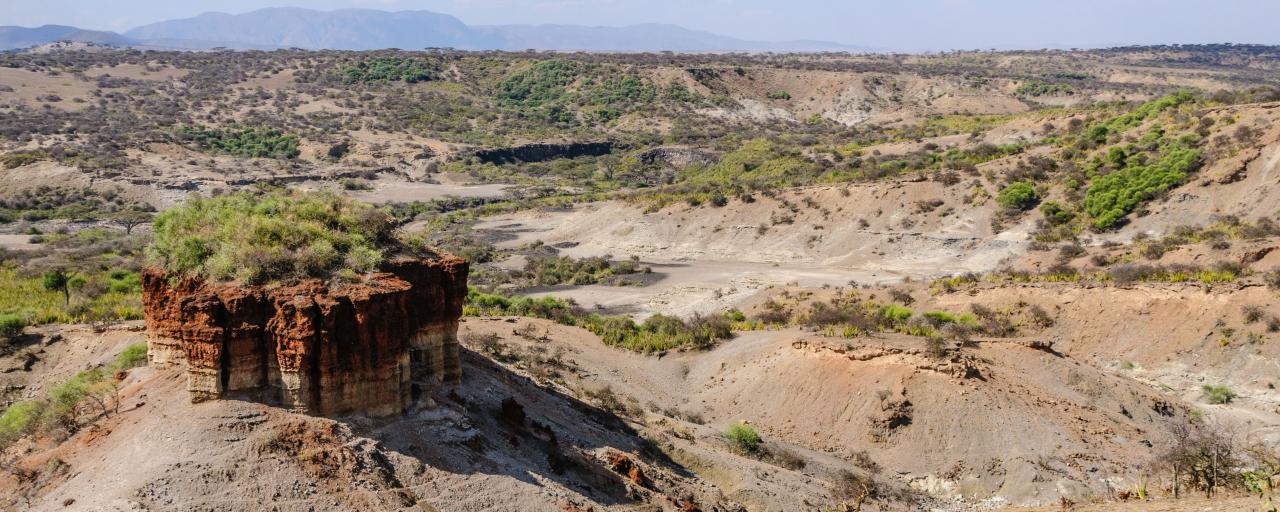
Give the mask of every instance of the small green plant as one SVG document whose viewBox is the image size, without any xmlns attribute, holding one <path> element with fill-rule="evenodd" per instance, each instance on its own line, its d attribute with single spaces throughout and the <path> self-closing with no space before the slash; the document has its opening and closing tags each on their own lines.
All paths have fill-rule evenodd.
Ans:
<svg viewBox="0 0 1280 512">
<path fill-rule="evenodd" d="M 725 438 L 732 442 L 736 448 L 748 453 L 755 453 L 760 447 L 762 440 L 755 428 L 743 422 L 734 422 L 729 427 L 724 434 Z"/>
<path fill-rule="evenodd" d="M 29 400 L 15 403 L 7 408 L 0 416 L 0 447 L 6 446 L 29 431 L 41 415 L 43 402 L 36 400 Z"/>
<path fill-rule="evenodd" d="M 1202 396 L 1209 404 L 1227 404 L 1233 401 L 1238 395 L 1227 386 L 1219 385 L 1211 385 L 1207 384 L 1202 386 Z"/>
<path fill-rule="evenodd" d="M 1272 469 L 1271 471 L 1248 471 L 1243 473 L 1246 489 L 1251 493 L 1257 495 L 1262 502 L 1261 511 L 1266 512 L 1278 512 L 1280 503 L 1276 498 L 1276 489 L 1272 482 L 1272 478 L 1274 478 L 1276 470 Z"/>
<path fill-rule="evenodd" d="M 0 342 L 6 342 L 20 336 L 27 324 L 25 320 L 15 315 L 0 315 Z"/>
<path fill-rule="evenodd" d="M 881 316 L 892 323 L 901 323 L 910 319 L 914 312 L 909 308 L 895 304 L 886 304 L 881 307 L 880 312 Z"/>
<path fill-rule="evenodd" d="M 147 364 L 147 345 L 144 343 L 135 343 L 129 345 L 119 354 L 109 368 L 112 372 L 143 366 Z"/>
</svg>

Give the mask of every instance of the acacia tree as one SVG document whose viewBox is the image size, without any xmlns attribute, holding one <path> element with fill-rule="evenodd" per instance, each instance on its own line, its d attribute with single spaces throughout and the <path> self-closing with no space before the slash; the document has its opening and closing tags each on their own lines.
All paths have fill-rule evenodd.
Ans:
<svg viewBox="0 0 1280 512">
<path fill-rule="evenodd" d="M 115 213 L 110 216 L 110 220 L 114 223 L 124 228 L 127 235 L 131 234 L 132 230 L 139 225 L 151 222 L 154 216 L 152 213 L 134 209 L 126 209 Z"/>
</svg>

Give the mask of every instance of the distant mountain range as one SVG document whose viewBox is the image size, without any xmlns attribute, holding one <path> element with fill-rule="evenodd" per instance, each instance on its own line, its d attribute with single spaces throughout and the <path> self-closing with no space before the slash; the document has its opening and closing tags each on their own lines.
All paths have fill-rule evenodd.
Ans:
<svg viewBox="0 0 1280 512">
<path fill-rule="evenodd" d="M 46 25 L 38 28 L 29 28 L 14 26 L 0 26 L 0 49 L 23 48 L 45 44 L 56 41 L 84 42 L 116 46 L 122 46 L 129 45 L 133 41 L 115 32 L 85 30 L 70 26 L 54 25 Z"/>
<path fill-rule="evenodd" d="M 85 42 L 117 46 L 183 49 L 206 49 L 220 47 L 239 49 L 268 49 L 289 48 L 350 50 L 448 48 L 480 50 L 634 51 L 722 52 L 741 51 L 839 51 L 866 52 L 869 48 L 818 41 L 763 42 L 743 40 L 667 24 L 644 24 L 616 27 L 595 27 L 571 25 L 509 25 L 469 26 L 453 16 L 429 11 L 407 11 L 393 12 L 365 9 L 322 11 L 299 8 L 268 8 L 241 14 L 207 13 L 194 17 L 159 22 L 135 28 L 122 34 L 51 25 L 36 28 L 0 27 L 0 49 L 19 49 L 59 41 Z"/>
</svg>

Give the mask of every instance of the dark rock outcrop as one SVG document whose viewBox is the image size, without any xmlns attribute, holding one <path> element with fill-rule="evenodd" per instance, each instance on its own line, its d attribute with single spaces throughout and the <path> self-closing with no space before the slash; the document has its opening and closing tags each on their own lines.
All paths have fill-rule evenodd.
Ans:
<svg viewBox="0 0 1280 512">
<path fill-rule="evenodd" d="M 544 143 L 536 143 L 506 148 L 484 149 L 475 151 L 474 156 L 484 163 L 500 164 L 522 162 L 537 162 L 565 158 L 574 158 L 582 156 L 599 156 L 611 153 L 615 145 L 607 140 L 600 142 Z"/>
<path fill-rule="evenodd" d="M 201 401 L 236 394 L 256 394 L 298 411 L 323 415 L 363 412 L 378 416 L 401 413 L 413 403 L 415 387 L 457 382 L 460 378 L 456 331 L 466 293 L 467 262 L 452 255 L 433 259 L 395 259 L 385 264 L 383 270 L 353 284 L 333 285 L 315 279 L 290 285 L 258 286 L 206 283 L 196 278 L 174 278 L 157 269 L 147 269 L 141 276 L 151 364 L 186 364 L 192 401 Z"/>
<path fill-rule="evenodd" d="M 694 148 L 678 147 L 658 147 L 643 152 L 638 155 L 638 159 L 643 163 L 651 165 L 663 164 L 678 168 L 688 167 L 694 165 L 713 165 L 719 162 L 719 157 L 714 153 Z"/>
</svg>

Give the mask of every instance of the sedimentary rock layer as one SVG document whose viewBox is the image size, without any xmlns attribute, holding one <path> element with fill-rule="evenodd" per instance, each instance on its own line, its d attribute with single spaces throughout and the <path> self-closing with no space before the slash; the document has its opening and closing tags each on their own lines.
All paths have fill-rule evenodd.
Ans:
<svg viewBox="0 0 1280 512">
<path fill-rule="evenodd" d="M 398 414 L 412 403 L 416 387 L 444 382 L 456 382 L 460 377 L 456 331 L 466 293 L 467 262 L 451 255 L 433 259 L 395 259 L 384 265 L 383 271 L 367 276 L 357 283 L 334 285 L 314 279 L 291 285 L 257 286 L 206 283 L 195 278 L 170 276 L 155 268 L 143 271 L 143 304 L 149 335 L 150 355 L 152 364 L 186 363 L 191 397 L 195 402 L 237 393 L 261 392 L 295 410 L 322 415 L 362 412 L 377 415 Z"/>
</svg>

